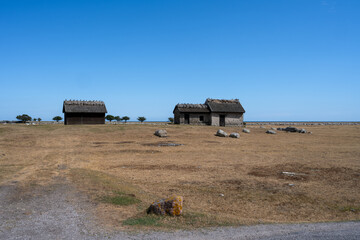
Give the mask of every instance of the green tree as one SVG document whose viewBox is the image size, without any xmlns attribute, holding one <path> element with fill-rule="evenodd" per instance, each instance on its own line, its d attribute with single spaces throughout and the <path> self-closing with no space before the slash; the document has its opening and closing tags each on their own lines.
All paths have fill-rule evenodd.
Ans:
<svg viewBox="0 0 360 240">
<path fill-rule="evenodd" d="M 21 114 L 23 115 L 19 115 L 15 118 L 23 122 L 24 123 L 28 122 L 26 121 L 31 121 L 32 118 L 28 115 L 26 114 Z"/>
<path fill-rule="evenodd" d="M 169 117 L 168 119 L 172 124 L 174 122 L 174 118 L 173 117 Z"/>
<path fill-rule="evenodd" d="M 111 121 L 116 119 L 115 118 L 113 115 L 108 115 L 104 118 L 107 120 L 111 122 Z"/>
<path fill-rule="evenodd" d="M 62 117 L 60 116 L 55 116 L 52 120 L 56 121 L 57 122 L 61 121 L 62 119 Z"/>
<path fill-rule="evenodd" d="M 125 117 L 121 117 L 123 118 L 121 119 L 125 121 L 125 123 L 129 120 L 131 119 L 127 116 L 123 116 Z"/>
<path fill-rule="evenodd" d="M 38 119 L 39 124 L 40 122 L 40 121 L 43 119 L 39 118 Z"/>
<path fill-rule="evenodd" d="M 114 119 L 118 122 L 122 121 L 123 120 L 119 117 L 121 116 L 115 116 Z"/>
<path fill-rule="evenodd" d="M 37 120 L 37 118 L 32 118 L 34 119 L 32 120 L 36 122 Z"/>
<path fill-rule="evenodd" d="M 142 116 L 143 117 L 139 117 L 136 119 L 142 123 L 146 120 L 146 118 Z"/>
</svg>

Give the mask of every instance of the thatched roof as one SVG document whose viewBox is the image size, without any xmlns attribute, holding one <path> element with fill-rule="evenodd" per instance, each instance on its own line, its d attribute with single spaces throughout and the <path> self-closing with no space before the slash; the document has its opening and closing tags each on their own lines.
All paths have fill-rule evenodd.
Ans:
<svg viewBox="0 0 360 240">
<path fill-rule="evenodd" d="M 233 99 L 229 100 L 221 99 L 215 99 L 207 98 L 205 104 L 207 104 L 209 107 L 211 112 L 215 112 L 234 113 L 244 113 L 245 111 L 243 107 L 241 105 L 239 101 L 239 99 Z"/>
<path fill-rule="evenodd" d="M 227 100 L 219 99 L 212 99 L 208 98 L 205 103 L 206 104 L 177 104 L 173 112 L 177 109 L 181 112 L 198 113 L 216 112 L 221 113 L 244 113 L 245 111 L 238 99 Z"/>
<path fill-rule="evenodd" d="M 102 101 L 88 101 L 70 100 L 65 100 L 63 104 L 63 113 L 107 113 L 106 107 L 104 102 Z"/>
<path fill-rule="evenodd" d="M 203 104 L 177 104 L 175 107 L 174 112 L 176 108 L 181 112 L 204 113 L 205 111 L 205 113 L 209 112 L 209 109 L 207 105 Z"/>
<path fill-rule="evenodd" d="M 212 99 L 208 98 L 205 103 L 206 104 L 209 106 L 211 112 L 215 112 L 232 113 L 244 113 L 245 111 L 238 99 L 227 100 L 217 99 Z"/>
</svg>

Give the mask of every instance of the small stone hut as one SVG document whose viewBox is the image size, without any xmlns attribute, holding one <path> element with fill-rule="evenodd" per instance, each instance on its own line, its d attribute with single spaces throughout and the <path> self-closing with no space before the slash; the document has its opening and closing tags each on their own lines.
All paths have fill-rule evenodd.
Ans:
<svg viewBox="0 0 360 240">
<path fill-rule="evenodd" d="M 69 100 L 65 100 L 63 104 L 64 122 L 65 125 L 84 124 L 105 124 L 105 115 L 107 111 L 104 101 L 87 101 Z"/>
<path fill-rule="evenodd" d="M 177 104 L 173 110 L 174 116 L 174 124 L 189 124 L 202 125 L 225 126 L 239 126 L 243 124 L 243 115 L 245 111 L 238 99 L 227 100 L 217 99 L 212 99 L 208 98 L 204 104 Z"/>
</svg>

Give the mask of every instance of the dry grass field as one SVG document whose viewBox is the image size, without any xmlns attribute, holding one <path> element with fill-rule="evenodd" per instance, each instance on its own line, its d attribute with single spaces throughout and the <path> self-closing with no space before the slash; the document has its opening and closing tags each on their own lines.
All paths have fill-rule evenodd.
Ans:
<svg viewBox="0 0 360 240">
<path fill-rule="evenodd" d="M 98 221 L 105 226 L 115 228 L 138 226 L 166 228 L 178 227 L 182 228 L 212 226 L 266 223 L 360 220 L 360 126 L 304 126 L 314 134 L 306 134 L 279 132 L 275 135 L 264 134 L 266 130 L 257 126 L 249 127 L 251 134 L 241 133 L 241 128 L 233 127 L 221 128 L 227 132 L 240 132 L 240 139 L 214 137 L 218 127 L 204 126 L 185 126 L 171 125 L 161 126 L 133 124 L 90 126 L 68 126 L 47 124 L 34 126 L 16 125 L 0 125 L 0 185 L 18 183 L 18 197 L 31 195 L 32 189 L 59 183 L 59 178 L 74 186 L 80 193 L 85 193 L 96 206 L 92 211 L 96 214 Z M 175 194 L 182 195 L 185 200 L 183 217 L 163 217 L 147 216 L 145 210 L 154 200 Z M 157 129 L 167 129 L 169 137 L 160 139 L 152 134 Z M 178 143 L 182 146 L 158 146 L 164 143 Z M 296 175 L 286 175 L 281 172 L 294 172 Z"/>
</svg>

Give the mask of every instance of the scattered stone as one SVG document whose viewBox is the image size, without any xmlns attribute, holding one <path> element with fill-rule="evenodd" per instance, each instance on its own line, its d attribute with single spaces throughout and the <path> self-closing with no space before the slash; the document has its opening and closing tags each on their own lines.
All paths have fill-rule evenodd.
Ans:
<svg viewBox="0 0 360 240">
<path fill-rule="evenodd" d="M 250 133 L 250 130 L 245 128 L 242 130 L 244 133 Z"/>
<path fill-rule="evenodd" d="M 308 174 L 302 173 L 288 172 L 281 172 L 282 174 L 288 176 L 292 177 L 297 176 L 305 176 Z"/>
<path fill-rule="evenodd" d="M 220 193 L 222 194 L 219 194 L 219 196 L 224 197 L 224 194 Z"/>
<path fill-rule="evenodd" d="M 182 214 L 183 206 L 183 197 L 181 196 L 174 196 L 166 199 L 162 199 L 158 201 L 153 202 L 147 210 L 147 214 L 149 214 L 153 213 L 157 215 L 163 215 L 167 214 L 171 216 L 178 216 Z"/>
<path fill-rule="evenodd" d="M 312 132 L 308 132 L 308 134 L 312 134 Z"/>
<path fill-rule="evenodd" d="M 283 131 L 290 132 L 300 132 L 298 131 L 300 130 L 295 127 L 287 127 L 283 129 Z"/>
<path fill-rule="evenodd" d="M 294 172 L 282 172 L 282 174 L 289 176 L 293 176 L 297 174 Z"/>
<path fill-rule="evenodd" d="M 264 126 L 260 126 L 260 128 L 266 128 Z"/>
<path fill-rule="evenodd" d="M 303 129 L 299 129 L 295 127 L 292 127 L 280 128 L 281 127 L 277 128 L 277 130 L 282 131 L 291 132 L 306 133 L 307 133 L 306 129 L 302 128 Z"/>
<path fill-rule="evenodd" d="M 239 133 L 231 133 L 229 136 L 229 137 L 234 138 L 239 138 L 240 137 Z"/>
<path fill-rule="evenodd" d="M 220 129 L 219 129 L 215 135 L 221 137 L 227 137 L 228 135 L 226 132 Z"/>
<path fill-rule="evenodd" d="M 160 146 L 175 146 L 173 147 L 177 146 L 181 146 L 184 144 L 172 143 L 161 143 L 157 145 Z"/>
<path fill-rule="evenodd" d="M 271 130 L 278 130 L 276 128 L 272 127 Z"/>
<path fill-rule="evenodd" d="M 288 186 L 292 187 L 296 185 L 294 184 L 288 184 Z"/>
<path fill-rule="evenodd" d="M 277 133 L 273 130 L 267 130 L 266 133 L 269 134 L 275 134 Z"/>
<path fill-rule="evenodd" d="M 167 137 L 167 131 L 162 129 L 160 130 L 156 130 L 154 134 L 155 135 L 159 137 Z"/>
</svg>

